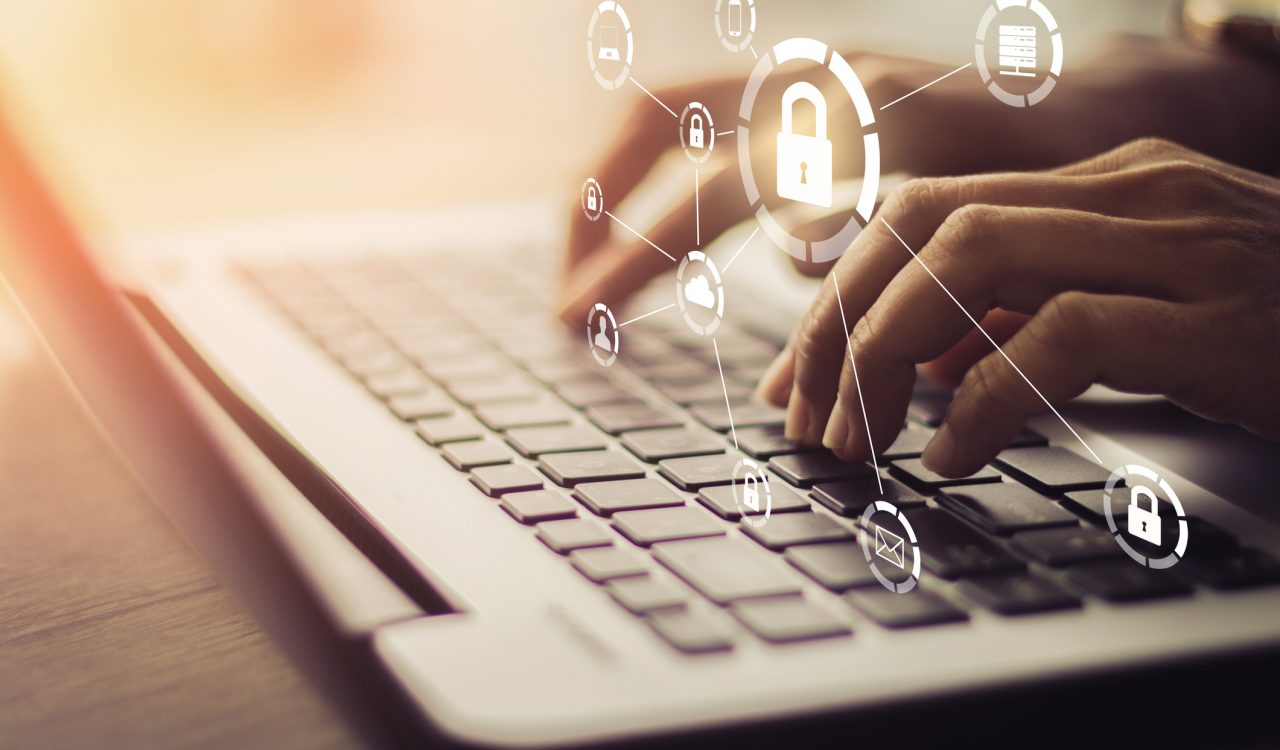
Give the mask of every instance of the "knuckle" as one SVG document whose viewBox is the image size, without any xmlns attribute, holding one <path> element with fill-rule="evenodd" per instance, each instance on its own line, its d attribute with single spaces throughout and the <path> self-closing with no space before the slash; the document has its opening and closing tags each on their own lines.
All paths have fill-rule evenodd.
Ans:
<svg viewBox="0 0 1280 750">
<path fill-rule="evenodd" d="M 1134 156 L 1145 157 L 1159 156 L 1185 152 L 1185 148 L 1165 138 L 1154 136 L 1146 136 L 1129 142 L 1120 146 L 1118 150 Z"/>
<path fill-rule="evenodd" d="M 999 207 L 982 204 L 968 204 L 950 213 L 939 228 L 929 246 L 928 251 L 931 258 L 937 262 L 946 262 L 968 254 L 976 247 L 981 245 L 984 239 L 1000 232 L 1000 225 L 1004 219 L 1003 211 Z"/>
<path fill-rule="evenodd" d="M 958 391 L 964 394 L 964 399 L 956 398 L 954 402 L 968 404 L 970 413 L 987 413 L 994 410 L 1002 411 L 1012 406 L 1011 388 L 1002 387 L 999 369 L 1005 366 L 1003 361 L 988 355 L 967 370 Z"/>
<path fill-rule="evenodd" d="M 896 216 L 914 209 L 925 209 L 945 200 L 945 196 L 955 194 L 957 181 L 953 178 L 913 178 L 902 183 L 893 190 L 885 202 L 888 214 Z"/>
<path fill-rule="evenodd" d="M 1098 312 L 1093 299 L 1087 294 L 1076 291 L 1070 291 L 1055 296 L 1046 303 L 1040 314 L 1044 316 L 1044 325 L 1041 331 L 1042 340 L 1034 342 L 1038 346 L 1056 350 L 1066 357 L 1083 356 L 1091 348 L 1091 344 L 1102 331 L 1099 324 Z"/>
</svg>

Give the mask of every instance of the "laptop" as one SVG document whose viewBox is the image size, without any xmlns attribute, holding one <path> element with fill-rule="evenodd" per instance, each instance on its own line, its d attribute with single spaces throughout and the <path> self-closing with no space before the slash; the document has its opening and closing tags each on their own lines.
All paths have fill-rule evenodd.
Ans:
<svg viewBox="0 0 1280 750">
<path fill-rule="evenodd" d="M 377 744 L 440 742 L 492 747 L 674 742 L 781 743 L 813 732 L 941 743 L 958 730 L 1025 745 L 1073 736 L 1231 736 L 1241 715 L 1263 721 L 1275 690 L 1250 681 L 1249 665 L 1268 664 L 1280 645 L 1280 538 L 1269 474 L 1277 448 L 1226 427 L 1207 425 L 1158 401 L 1085 400 L 1063 412 L 1106 464 L 1095 463 L 1056 419 L 1039 417 L 980 475 L 955 483 L 926 473 L 915 460 L 945 408 L 946 394 L 921 386 L 899 439 L 874 469 L 787 442 L 779 410 L 750 401 L 749 391 L 803 309 L 804 293 L 780 293 L 767 261 L 782 255 L 754 246 L 725 278 L 728 301 L 714 352 L 675 315 L 654 315 L 624 327 L 612 368 L 598 365 L 583 327 L 568 329 L 550 315 L 557 247 L 553 237 L 531 240 L 526 224 L 392 217 L 225 227 L 135 241 L 142 266 L 127 278 L 94 255 L 33 169 L 10 125 L 0 121 L 0 272 L 93 414 L 164 510 L 317 686 Z M 1102 497 L 1111 466 L 1149 466 L 1176 488 L 1191 528 L 1185 557 L 1172 568 L 1153 571 L 1128 558 L 1107 529 Z M 771 520 L 760 526 L 732 498 L 731 469 L 744 456 L 763 466 L 770 488 Z M 859 518 L 885 485 L 912 525 L 919 550 L 869 528 Z M 296 488 L 295 494 L 258 492 L 231 443 L 250 445 Z M 918 554 L 923 570 L 911 591 L 896 594 L 869 572 L 864 540 L 882 567 Z M 665 278 L 634 303 L 636 313 L 665 304 L 674 289 Z M 322 519 L 330 534 L 303 538 L 290 513 Z M 1077 691 L 1028 713 L 1021 699 L 1057 689 Z M 1168 697 L 1190 697 L 1211 713 L 1199 717 Z M 705 248 L 722 259 L 740 238 Z"/>
<path fill-rule="evenodd" d="M 598 58 L 602 60 L 620 61 L 618 28 L 613 26 L 602 26 L 600 30 L 600 46 L 598 54 Z"/>
</svg>

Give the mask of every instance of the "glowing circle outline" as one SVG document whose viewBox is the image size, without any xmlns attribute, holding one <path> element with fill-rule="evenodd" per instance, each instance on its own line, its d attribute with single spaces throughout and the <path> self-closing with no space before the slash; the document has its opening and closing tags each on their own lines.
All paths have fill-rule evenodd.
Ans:
<svg viewBox="0 0 1280 750">
<path fill-rule="evenodd" d="M 1153 470 L 1139 464 L 1126 464 L 1116 469 L 1110 476 L 1104 489 L 1103 502 L 1104 515 L 1109 529 L 1118 544 L 1129 557 L 1139 564 L 1154 570 L 1159 570 L 1171 568 L 1184 558 L 1189 541 L 1189 528 L 1186 514 L 1176 493 L 1168 482 Z M 1173 550 L 1169 554 L 1159 558 L 1150 558 L 1135 550 L 1124 537 L 1115 520 L 1112 505 L 1112 493 L 1121 480 L 1127 479 L 1130 474 L 1139 476 L 1158 486 L 1163 493 L 1166 500 L 1173 506 L 1178 523 L 1179 539 Z"/>
<path fill-rule="evenodd" d="M 977 29 L 975 47 L 975 63 L 983 84 L 995 98 L 1008 106 L 1022 108 L 1034 106 L 1044 100 L 1054 88 L 1062 72 L 1064 54 L 1061 30 L 1049 9 L 1039 0 L 995 0 L 984 12 Z M 1052 49 L 1050 68 L 1043 83 L 1028 95 L 1011 94 L 995 81 L 988 68 L 985 55 L 986 35 L 991 23 L 999 13 L 1012 7 L 1025 7 L 1037 15 L 1050 33 L 1050 42 Z"/>
<path fill-rule="evenodd" d="M 604 303 L 596 303 L 588 314 L 587 325 L 587 341 L 590 352 L 597 363 L 606 368 L 611 366 L 616 361 L 620 347 L 620 329 L 612 312 Z M 595 331 L 593 325 L 599 317 L 598 313 L 605 315 L 609 321 L 612 338 L 613 347 L 608 357 L 602 357 L 594 343 Z"/>
<path fill-rule="evenodd" d="M 682 258 L 676 273 L 676 294 L 678 307 L 684 320 L 694 332 L 704 336 L 709 336 L 717 329 L 723 319 L 724 311 L 724 297 L 722 280 L 718 269 L 712 260 L 702 251 L 694 250 Z M 684 286 L 684 273 L 691 262 L 701 262 L 708 270 L 714 283 L 716 298 L 715 318 L 705 326 L 697 323 L 691 318 L 686 306 Z"/>
<path fill-rule="evenodd" d="M 906 516 L 893 504 L 884 500 L 876 500 L 865 508 L 861 518 L 862 530 L 858 537 L 867 562 L 873 574 L 880 583 L 891 592 L 904 594 L 913 590 L 918 583 L 921 572 L 919 544 L 914 530 Z M 911 545 L 913 561 L 912 570 L 908 579 L 899 583 L 893 582 L 881 573 L 872 558 L 872 554 L 868 542 L 868 532 L 871 522 L 871 517 L 877 512 L 885 512 L 893 514 L 901 524 Z"/>
<path fill-rule="evenodd" d="M 597 83 L 607 90 L 617 90 L 630 78 L 630 70 L 633 62 L 634 40 L 630 22 L 625 10 L 616 0 L 602 0 L 595 9 L 589 22 L 587 31 L 586 50 L 589 66 Z M 619 74 L 612 78 L 605 77 L 597 67 L 595 40 L 596 26 L 601 16 L 606 13 L 614 13 L 620 18 L 625 34 L 625 61 Z"/>
</svg>

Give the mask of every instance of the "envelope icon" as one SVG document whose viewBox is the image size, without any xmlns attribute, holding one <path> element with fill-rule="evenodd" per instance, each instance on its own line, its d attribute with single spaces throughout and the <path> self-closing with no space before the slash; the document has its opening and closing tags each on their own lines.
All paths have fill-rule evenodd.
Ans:
<svg viewBox="0 0 1280 750">
<path fill-rule="evenodd" d="M 875 555 L 895 565 L 900 568 L 905 569 L 904 542 L 903 538 L 876 525 L 875 532 L 875 538 L 876 542 Z"/>
</svg>

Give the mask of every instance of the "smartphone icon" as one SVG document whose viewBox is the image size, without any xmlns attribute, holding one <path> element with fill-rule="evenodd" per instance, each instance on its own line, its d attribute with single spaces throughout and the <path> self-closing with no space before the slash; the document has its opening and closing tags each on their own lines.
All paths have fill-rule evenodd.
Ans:
<svg viewBox="0 0 1280 750">
<path fill-rule="evenodd" d="M 741 0 L 729 0 L 728 7 L 728 32 L 729 36 L 734 37 L 742 36 L 742 4 Z"/>
</svg>

